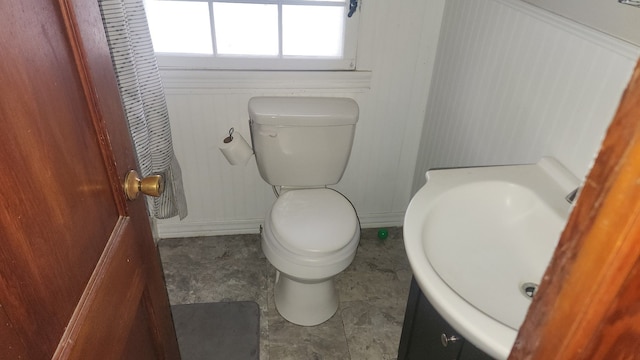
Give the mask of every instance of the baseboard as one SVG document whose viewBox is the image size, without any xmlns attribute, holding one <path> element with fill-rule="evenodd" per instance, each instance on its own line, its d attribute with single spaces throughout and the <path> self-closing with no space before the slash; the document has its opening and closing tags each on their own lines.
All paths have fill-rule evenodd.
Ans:
<svg viewBox="0 0 640 360">
<path fill-rule="evenodd" d="M 252 234 L 259 233 L 263 219 L 251 219 L 247 220 L 236 220 L 224 222 L 186 222 L 167 223 L 157 222 L 157 230 L 160 238 L 174 238 L 223 235 L 244 234 Z M 359 215 L 360 223 L 362 228 L 389 227 L 402 225 L 404 216 L 404 212 L 399 213 L 369 214 Z"/>
<path fill-rule="evenodd" d="M 402 226 L 403 223 L 405 212 L 397 212 L 395 213 L 371 214 L 358 215 L 362 229 L 363 228 L 389 227 Z"/>
<path fill-rule="evenodd" d="M 252 219 L 248 220 L 237 220 L 225 222 L 189 222 L 185 221 L 173 223 L 158 223 L 158 233 L 162 239 L 170 238 L 193 237 L 204 236 L 229 235 L 236 234 L 251 234 L 260 232 L 260 227 L 263 223 L 263 219 Z"/>
</svg>

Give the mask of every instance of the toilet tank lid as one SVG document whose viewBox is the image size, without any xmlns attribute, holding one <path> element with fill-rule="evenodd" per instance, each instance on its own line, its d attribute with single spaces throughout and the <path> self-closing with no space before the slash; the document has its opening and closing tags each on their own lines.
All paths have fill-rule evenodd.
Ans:
<svg viewBox="0 0 640 360">
<path fill-rule="evenodd" d="M 254 97 L 249 100 L 248 106 L 250 118 L 258 124 L 269 125 L 294 126 L 319 126 L 352 125 L 358 121 L 359 109 L 357 104 L 353 99 L 347 98 L 319 97 Z"/>
</svg>

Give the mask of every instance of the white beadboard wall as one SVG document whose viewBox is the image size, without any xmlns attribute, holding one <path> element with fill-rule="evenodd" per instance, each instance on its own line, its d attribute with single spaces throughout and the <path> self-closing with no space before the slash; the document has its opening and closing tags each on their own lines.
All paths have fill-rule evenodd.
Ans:
<svg viewBox="0 0 640 360">
<path fill-rule="evenodd" d="M 586 175 L 596 155 L 607 127 L 613 116 L 640 52 L 637 47 L 522 2 L 514 0 L 447 0 L 442 25 L 414 180 L 413 193 L 425 183 L 424 173 L 431 168 L 522 163 L 532 163 L 546 155 L 555 156 L 581 179 Z"/>
<path fill-rule="evenodd" d="M 161 238 L 257 232 L 266 212 L 275 199 L 271 189 L 259 176 L 253 157 L 246 166 L 230 166 L 218 150 L 218 145 L 232 126 L 249 141 L 247 102 L 252 96 L 269 95 L 336 96 L 353 97 L 360 105 L 360 116 L 350 161 L 342 181 L 334 187 L 352 200 L 363 227 L 400 225 L 410 196 L 421 133 L 445 0 L 431 1 L 411 0 L 399 2 L 365 1 L 361 3 L 357 72 L 240 72 L 163 70 L 162 75 L 166 91 L 176 155 L 181 164 L 189 209 L 189 216 L 181 222 L 177 218 L 158 221 L 158 231 Z"/>
</svg>

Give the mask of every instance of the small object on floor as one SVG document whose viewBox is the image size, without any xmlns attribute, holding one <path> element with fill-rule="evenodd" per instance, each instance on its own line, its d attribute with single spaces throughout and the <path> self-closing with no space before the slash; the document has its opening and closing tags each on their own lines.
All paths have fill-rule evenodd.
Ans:
<svg viewBox="0 0 640 360">
<path fill-rule="evenodd" d="M 172 313 L 182 360 L 259 360 L 259 338 L 260 334 L 259 321 L 260 313 L 258 304 L 250 301 L 228 302 L 193 304 L 184 304 L 171 306 Z"/>
<path fill-rule="evenodd" d="M 388 236 L 388 230 L 385 228 L 380 228 L 377 233 L 378 239 L 383 240 L 385 240 Z"/>
</svg>

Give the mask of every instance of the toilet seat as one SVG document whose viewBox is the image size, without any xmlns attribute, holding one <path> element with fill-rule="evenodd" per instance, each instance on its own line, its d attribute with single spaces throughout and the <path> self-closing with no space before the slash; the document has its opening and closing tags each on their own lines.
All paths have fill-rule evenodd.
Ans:
<svg viewBox="0 0 640 360">
<path fill-rule="evenodd" d="M 276 201 L 271 210 L 269 219 L 272 231 L 277 241 L 289 251 L 310 257 L 327 255 L 338 251 L 350 243 L 359 227 L 358 220 L 354 208 L 347 199 L 335 190 L 324 188 L 319 189 L 300 189 L 284 192 Z"/>
</svg>

